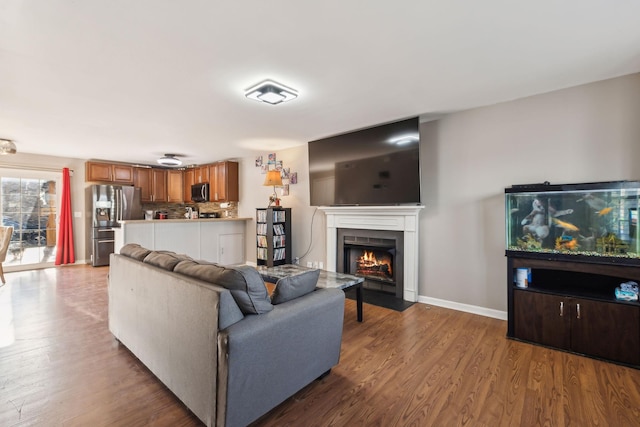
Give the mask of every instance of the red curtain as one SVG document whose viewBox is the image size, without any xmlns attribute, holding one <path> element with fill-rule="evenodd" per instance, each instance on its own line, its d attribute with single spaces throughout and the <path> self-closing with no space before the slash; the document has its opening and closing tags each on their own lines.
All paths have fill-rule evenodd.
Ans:
<svg viewBox="0 0 640 427">
<path fill-rule="evenodd" d="M 61 200 L 59 234 L 57 242 L 56 258 L 55 265 L 68 264 L 75 263 L 74 247 L 73 240 L 73 219 L 71 207 L 70 176 L 68 168 L 63 168 L 62 195 Z"/>
</svg>

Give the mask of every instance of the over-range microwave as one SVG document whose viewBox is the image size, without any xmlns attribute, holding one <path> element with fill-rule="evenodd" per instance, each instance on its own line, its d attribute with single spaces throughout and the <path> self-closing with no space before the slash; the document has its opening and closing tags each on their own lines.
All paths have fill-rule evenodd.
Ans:
<svg viewBox="0 0 640 427">
<path fill-rule="evenodd" d="M 191 190 L 191 198 L 193 202 L 209 202 L 209 183 L 201 183 L 192 185 Z"/>
</svg>

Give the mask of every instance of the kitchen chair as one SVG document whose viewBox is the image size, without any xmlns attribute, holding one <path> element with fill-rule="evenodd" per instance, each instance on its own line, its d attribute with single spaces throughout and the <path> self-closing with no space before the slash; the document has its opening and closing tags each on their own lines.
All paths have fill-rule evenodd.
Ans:
<svg viewBox="0 0 640 427">
<path fill-rule="evenodd" d="M 2 263 L 5 261 L 7 252 L 11 239 L 13 231 L 13 227 L 0 226 L 0 278 L 3 284 L 5 284 L 4 272 L 3 270 Z"/>
</svg>

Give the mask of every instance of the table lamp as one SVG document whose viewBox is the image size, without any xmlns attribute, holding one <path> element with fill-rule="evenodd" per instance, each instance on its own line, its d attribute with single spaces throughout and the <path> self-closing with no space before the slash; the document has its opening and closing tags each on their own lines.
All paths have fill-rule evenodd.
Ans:
<svg viewBox="0 0 640 427">
<path fill-rule="evenodd" d="M 280 200 L 277 196 L 276 190 L 275 186 L 283 186 L 282 182 L 281 175 L 280 171 L 276 170 L 268 170 L 263 186 L 273 186 L 274 193 L 269 197 L 269 203 L 268 207 L 271 207 L 272 205 L 279 206 L 280 204 Z"/>
</svg>

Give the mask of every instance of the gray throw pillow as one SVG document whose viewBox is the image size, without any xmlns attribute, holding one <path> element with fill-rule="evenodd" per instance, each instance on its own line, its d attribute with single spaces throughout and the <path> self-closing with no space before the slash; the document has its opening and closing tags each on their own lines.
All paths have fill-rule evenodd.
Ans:
<svg viewBox="0 0 640 427">
<path fill-rule="evenodd" d="M 168 271 L 173 271 L 176 265 L 182 261 L 189 260 L 193 260 L 189 256 L 182 254 L 175 254 L 174 252 L 166 251 L 153 251 L 144 258 L 143 262 L 164 269 Z"/>
<path fill-rule="evenodd" d="M 182 262 L 175 267 L 174 272 L 186 275 L 201 280 L 221 286 L 229 290 L 241 311 L 245 314 L 262 314 L 270 311 L 274 308 L 269 298 L 266 286 L 262 278 L 256 269 L 250 266 L 243 265 L 239 266 L 224 266 L 217 264 L 204 261 L 195 261 L 191 260 Z"/>
<path fill-rule="evenodd" d="M 120 254 L 139 261 L 143 261 L 145 257 L 150 254 L 152 250 L 141 247 L 139 244 L 131 243 L 121 247 Z"/>
<path fill-rule="evenodd" d="M 279 279 L 277 282 L 271 298 L 272 304 L 280 304 L 289 301 L 307 294 L 311 292 L 315 289 L 319 276 L 321 270 L 311 270 L 299 274 Z"/>
</svg>

